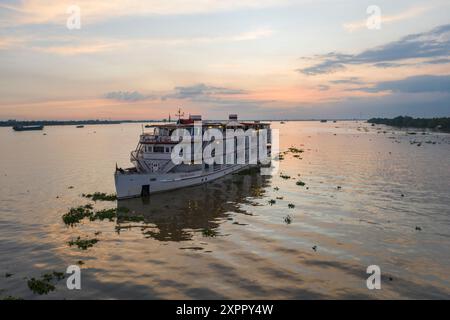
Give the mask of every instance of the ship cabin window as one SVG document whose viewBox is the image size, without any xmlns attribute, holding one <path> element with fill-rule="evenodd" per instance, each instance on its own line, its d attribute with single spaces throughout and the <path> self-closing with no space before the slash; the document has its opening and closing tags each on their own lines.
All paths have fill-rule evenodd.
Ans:
<svg viewBox="0 0 450 320">
<path fill-rule="evenodd" d="M 165 150 L 166 153 L 169 153 L 170 152 L 170 148 L 168 147 L 166 147 Z"/>
<path fill-rule="evenodd" d="M 154 146 L 153 148 L 153 152 L 156 153 L 164 153 L 164 146 Z"/>
</svg>

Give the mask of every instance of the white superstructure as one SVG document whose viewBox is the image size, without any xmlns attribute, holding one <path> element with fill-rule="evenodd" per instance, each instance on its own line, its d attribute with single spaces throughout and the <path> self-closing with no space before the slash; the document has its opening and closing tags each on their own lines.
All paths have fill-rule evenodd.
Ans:
<svg viewBox="0 0 450 320">
<path fill-rule="evenodd" d="M 269 155 L 271 141 L 270 124 L 257 121 L 247 122 L 239 122 L 236 115 L 230 115 L 229 121 L 202 121 L 200 116 L 192 115 L 187 119 L 180 119 L 175 123 L 153 125 L 148 131 L 141 134 L 138 145 L 135 150 L 131 152 L 131 161 L 135 167 L 127 169 L 116 169 L 115 176 L 115 182 L 118 199 L 146 196 L 154 193 L 206 183 L 224 176 L 259 164 L 258 162 L 250 161 L 251 155 L 256 155 L 260 159 L 258 152 L 261 152 L 258 138 L 247 136 L 240 140 L 230 132 L 247 132 L 252 131 L 257 137 L 261 129 L 267 134 L 267 146 Z M 185 130 L 192 136 L 192 154 L 197 150 L 193 145 L 200 146 L 202 151 L 213 142 L 219 145 L 219 141 L 203 141 L 207 130 L 212 129 L 219 129 L 223 136 L 223 153 L 219 155 L 224 159 L 215 162 L 198 159 L 193 156 L 192 160 L 177 164 L 172 159 L 172 153 L 179 149 L 179 141 L 173 141 L 171 136 L 177 128 Z M 213 158 L 217 159 L 214 151 L 209 160 Z M 242 155 L 245 155 L 245 161 L 242 163 Z"/>
</svg>

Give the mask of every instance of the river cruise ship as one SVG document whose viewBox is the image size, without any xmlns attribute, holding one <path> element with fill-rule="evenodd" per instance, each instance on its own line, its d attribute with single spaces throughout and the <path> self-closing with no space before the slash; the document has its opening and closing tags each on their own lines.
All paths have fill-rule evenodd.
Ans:
<svg viewBox="0 0 450 320">
<path fill-rule="evenodd" d="M 271 146 L 271 133 L 270 124 L 257 121 L 239 121 L 237 115 L 232 114 L 227 121 L 202 121 L 201 116 L 192 115 L 185 119 L 179 118 L 177 122 L 156 124 L 144 130 L 139 139 L 136 149 L 131 152 L 131 161 L 133 167 L 125 169 L 117 167 L 114 175 L 117 195 L 118 199 L 123 199 L 150 195 L 154 193 L 172 190 L 207 183 L 214 180 L 255 166 L 266 165 L 270 162 Z M 173 134 L 176 129 L 181 129 L 185 134 L 189 134 L 192 156 L 181 162 L 174 161 L 173 155 L 174 151 L 178 157 L 183 155 L 184 149 L 180 149 L 180 141 L 184 136 L 174 139 Z M 215 137 L 208 140 L 209 132 L 217 133 L 222 137 L 220 141 Z M 210 157 L 204 155 L 205 148 L 210 148 Z M 216 156 L 217 148 L 212 148 L 213 144 L 220 146 L 220 152 Z M 237 135 L 237 133 L 245 132 L 244 137 Z M 198 154 L 200 146 L 200 159 L 194 154 Z"/>
</svg>

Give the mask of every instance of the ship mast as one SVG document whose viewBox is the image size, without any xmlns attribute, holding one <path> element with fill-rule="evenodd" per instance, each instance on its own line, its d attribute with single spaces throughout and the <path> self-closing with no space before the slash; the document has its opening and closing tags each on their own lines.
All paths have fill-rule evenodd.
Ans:
<svg viewBox="0 0 450 320">
<path fill-rule="evenodd" d="M 182 108 L 179 108 L 177 114 L 174 115 L 178 116 L 178 120 L 180 121 L 181 117 L 184 116 L 184 111 L 182 114 L 181 109 Z"/>
</svg>

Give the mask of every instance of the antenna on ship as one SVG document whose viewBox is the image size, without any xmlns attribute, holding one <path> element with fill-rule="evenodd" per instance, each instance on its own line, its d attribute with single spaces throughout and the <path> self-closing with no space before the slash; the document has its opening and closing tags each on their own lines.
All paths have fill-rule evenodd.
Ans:
<svg viewBox="0 0 450 320">
<path fill-rule="evenodd" d="M 184 116 L 184 111 L 182 114 L 181 109 L 182 108 L 179 108 L 177 113 L 176 116 L 178 116 L 178 120 L 180 121 L 181 117 Z"/>
</svg>

